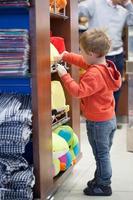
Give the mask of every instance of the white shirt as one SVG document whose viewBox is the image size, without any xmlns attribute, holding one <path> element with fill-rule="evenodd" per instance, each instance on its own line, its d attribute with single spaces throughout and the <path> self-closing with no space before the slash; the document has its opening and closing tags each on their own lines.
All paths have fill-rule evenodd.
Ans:
<svg viewBox="0 0 133 200">
<path fill-rule="evenodd" d="M 109 56 L 117 55 L 123 52 L 123 47 L 120 47 L 120 48 L 114 51 L 109 52 L 108 55 Z M 108 5 L 114 8 L 117 8 L 117 3 L 115 6 L 112 1 L 113 0 L 107 0 Z M 129 1 L 125 3 L 127 4 L 124 5 L 126 5 L 132 1 L 128 0 Z"/>
</svg>

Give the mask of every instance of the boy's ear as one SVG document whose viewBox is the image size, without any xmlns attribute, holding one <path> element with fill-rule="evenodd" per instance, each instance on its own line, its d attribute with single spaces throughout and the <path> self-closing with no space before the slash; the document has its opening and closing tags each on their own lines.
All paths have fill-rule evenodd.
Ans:
<svg viewBox="0 0 133 200">
<path fill-rule="evenodd" d="M 89 56 L 93 56 L 95 54 L 93 52 L 89 52 L 88 54 Z"/>
</svg>

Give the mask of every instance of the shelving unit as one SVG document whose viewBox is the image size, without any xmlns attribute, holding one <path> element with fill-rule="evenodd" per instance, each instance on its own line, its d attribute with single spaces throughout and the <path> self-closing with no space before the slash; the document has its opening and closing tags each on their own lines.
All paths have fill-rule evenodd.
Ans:
<svg viewBox="0 0 133 200">
<path fill-rule="evenodd" d="M 19 86 L 18 88 L 19 92 L 25 91 L 24 86 L 26 85 L 27 90 L 26 93 L 31 93 L 32 99 L 33 123 L 33 150 L 34 168 L 34 172 L 36 179 L 34 190 L 34 199 L 49 199 L 66 178 L 68 174 L 73 170 L 73 166 L 59 176 L 54 179 L 52 173 L 53 169 L 52 158 L 52 134 L 51 111 L 51 80 L 59 80 L 57 73 L 51 74 L 50 59 L 50 31 L 51 29 L 54 36 L 59 36 L 64 37 L 67 51 L 78 52 L 78 17 L 74 11 L 77 10 L 77 1 L 68 0 L 66 11 L 66 17 L 58 14 L 50 14 L 49 9 L 49 0 L 32 0 L 31 7 L 27 8 L 6 8 L 0 9 L 0 28 L 25 28 L 29 29 L 30 33 L 30 43 L 31 47 L 30 60 L 30 68 L 31 74 L 25 77 L 0 77 L 0 81 L 3 80 L 10 80 L 9 85 L 14 79 L 16 86 L 19 79 Z M 67 124 L 71 125 L 75 132 L 79 136 L 80 114 L 79 101 L 69 96 L 65 90 L 67 102 L 70 106 L 70 110 L 69 115 L 70 119 Z M 77 68 L 73 67 L 69 69 L 73 78 L 78 81 L 78 72 Z M 79 158 L 82 157 L 80 153 Z"/>
<path fill-rule="evenodd" d="M 128 82 L 127 93 L 128 101 L 127 105 L 128 109 L 128 118 L 127 135 L 127 149 L 129 152 L 133 152 L 133 121 L 133 100 L 132 102 L 133 96 L 133 44 L 133 26 L 128 26 L 126 30 L 126 39 L 127 37 L 126 46 L 127 46 L 126 50 L 127 55 L 126 64 L 126 71 Z"/>
</svg>

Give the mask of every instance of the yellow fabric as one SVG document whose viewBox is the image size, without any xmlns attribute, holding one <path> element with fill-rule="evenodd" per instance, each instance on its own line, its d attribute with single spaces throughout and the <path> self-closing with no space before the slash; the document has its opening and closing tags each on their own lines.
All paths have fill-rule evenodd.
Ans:
<svg viewBox="0 0 133 200">
<path fill-rule="evenodd" d="M 54 171 L 54 172 L 53 176 L 55 176 L 59 174 L 60 170 L 60 160 L 58 159 L 53 159 Z"/>
<path fill-rule="evenodd" d="M 64 155 L 69 151 L 69 147 L 67 143 L 63 138 L 56 134 L 52 133 L 52 144 L 53 150 L 52 148 L 53 152 L 53 159 L 55 159 L 59 158 Z"/>
<path fill-rule="evenodd" d="M 51 64 L 54 64 L 54 57 L 55 57 L 59 56 L 59 52 L 58 51 L 52 43 L 50 43 L 50 58 Z"/>
<path fill-rule="evenodd" d="M 66 105 L 66 101 L 65 96 L 62 85 L 61 84 L 59 81 L 52 81 L 51 84 L 51 99 L 52 109 L 60 110 L 61 109 L 65 109 L 66 112 L 70 111 L 69 110 L 69 105 Z"/>
</svg>

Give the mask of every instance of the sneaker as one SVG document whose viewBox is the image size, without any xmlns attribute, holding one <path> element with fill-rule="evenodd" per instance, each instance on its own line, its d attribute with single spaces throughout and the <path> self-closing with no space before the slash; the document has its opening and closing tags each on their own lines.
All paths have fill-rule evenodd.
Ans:
<svg viewBox="0 0 133 200">
<path fill-rule="evenodd" d="M 90 187 L 92 185 L 96 184 L 96 181 L 94 177 L 93 179 L 87 182 L 87 186 Z"/>
<path fill-rule="evenodd" d="M 106 186 L 94 184 L 92 185 L 91 186 L 84 189 L 83 191 L 85 195 L 92 196 L 111 196 L 112 194 L 112 190 L 110 186 Z"/>
<path fill-rule="evenodd" d="M 122 124 L 117 124 L 117 129 L 122 129 L 123 125 L 122 127 Z"/>
</svg>

